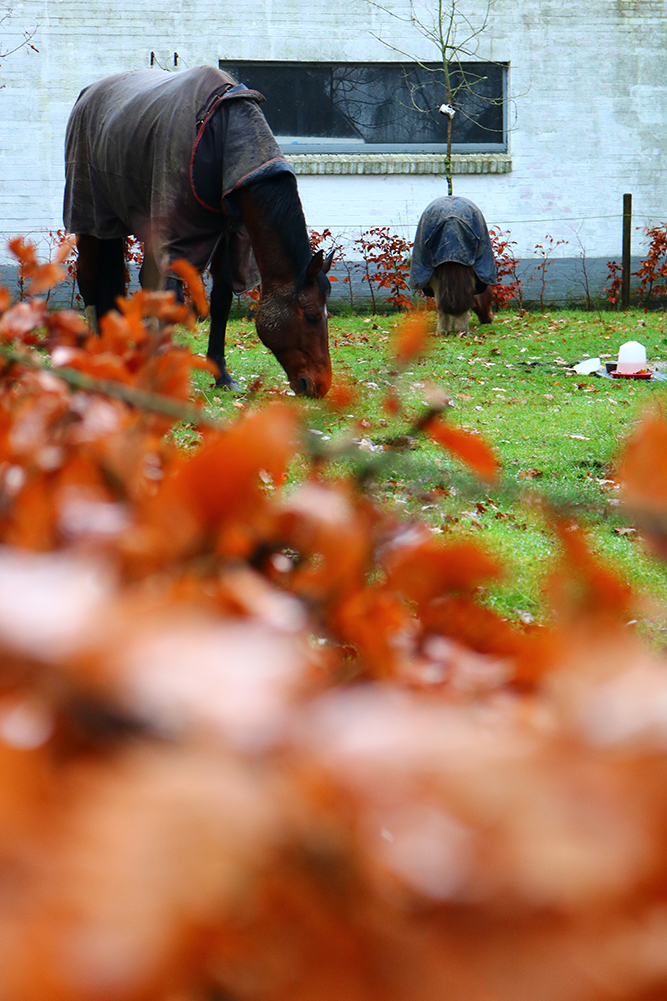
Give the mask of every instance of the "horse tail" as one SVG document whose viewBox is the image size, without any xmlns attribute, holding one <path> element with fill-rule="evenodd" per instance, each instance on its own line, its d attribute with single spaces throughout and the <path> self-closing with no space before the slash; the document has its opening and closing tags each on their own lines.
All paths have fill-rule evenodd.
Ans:
<svg viewBox="0 0 667 1001">
<path fill-rule="evenodd" d="M 458 316 L 467 312 L 472 308 L 475 291 L 475 280 L 473 268 L 456 262 L 447 262 L 440 265 L 435 269 L 434 278 L 438 286 L 438 304 L 440 311 L 454 316 Z"/>
</svg>

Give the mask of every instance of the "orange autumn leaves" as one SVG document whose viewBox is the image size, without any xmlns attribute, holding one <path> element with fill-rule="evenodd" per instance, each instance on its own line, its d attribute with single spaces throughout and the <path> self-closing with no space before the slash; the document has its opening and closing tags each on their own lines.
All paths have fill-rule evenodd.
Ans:
<svg viewBox="0 0 667 1001">
<path fill-rule="evenodd" d="M 667 419 L 663 408 L 654 405 L 646 414 L 630 438 L 618 461 L 617 476 L 620 483 L 623 502 L 642 531 L 647 543 L 656 554 L 664 559 L 667 554 L 667 468 L 662 460 L 667 446 Z"/>
<path fill-rule="evenodd" d="M 414 310 L 410 312 L 400 320 L 392 346 L 392 352 L 399 366 L 404 367 L 409 361 L 418 356 L 425 353 L 427 346 L 429 334 L 433 325 L 432 319 L 426 312 Z"/>
<path fill-rule="evenodd" d="M 453 427 L 443 420 L 434 419 L 426 424 L 426 433 L 467 466 L 482 479 L 492 483 L 497 480 L 500 464 L 497 455 L 481 436 L 464 430 Z"/>
<path fill-rule="evenodd" d="M 171 269 L 179 278 L 185 282 L 198 314 L 202 319 L 208 315 L 209 309 L 203 282 L 200 275 L 197 271 L 190 263 L 183 259 L 172 262 Z"/>
<path fill-rule="evenodd" d="M 626 625 L 635 601 L 629 586 L 595 556 L 581 530 L 544 512 L 562 548 L 550 622 L 532 628 L 503 618 L 488 600 L 512 570 L 456 529 L 441 537 L 416 520 L 400 519 L 319 455 L 300 484 L 289 483 L 291 464 L 302 455 L 302 403 L 289 399 L 215 428 L 203 427 L 197 449 L 179 450 L 164 434 L 170 419 L 89 389 L 84 392 L 13 360 L 0 369 L 0 873 L 0 979 L 3 1001 L 342 1001 L 573 1001 L 654 1001 L 667 993 L 665 799 L 667 674 L 663 655 L 645 648 Z M 23 353 L 38 345 L 53 363 L 185 401 L 192 369 L 201 362 L 171 341 L 178 311 L 168 298 L 138 296 L 111 315 L 99 338 L 89 338 L 75 314 L 50 313 L 36 300 L 19 312 L 1 297 L 5 335 Z M 657 526 L 667 510 L 665 420 L 656 414 L 640 426 L 618 463 L 626 497 Z M 493 451 L 480 439 L 430 412 L 421 429 L 486 482 L 499 474 Z M 411 319 L 399 356 L 405 365 L 423 343 L 423 328 Z M 342 386 L 335 405 L 350 405 Z"/>
<path fill-rule="evenodd" d="M 655 408 L 648 412 L 631 437 L 619 460 L 617 473 L 622 485 L 624 501 L 630 507 L 647 513 L 664 511 L 667 501 L 667 469 L 660 458 L 667 453 L 667 421 L 662 411 Z"/>
</svg>

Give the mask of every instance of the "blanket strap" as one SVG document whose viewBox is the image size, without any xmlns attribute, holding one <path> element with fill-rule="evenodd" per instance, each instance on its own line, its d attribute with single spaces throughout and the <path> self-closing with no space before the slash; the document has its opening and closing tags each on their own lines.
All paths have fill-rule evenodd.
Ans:
<svg viewBox="0 0 667 1001">
<path fill-rule="evenodd" d="M 248 88 L 243 84 L 235 84 L 237 85 L 226 84 L 223 88 L 216 90 L 209 98 L 206 104 L 198 113 L 196 123 L 198 131 L 208 120 L 224 100 L 241 99 L 253 100 L 258 104 L 264 103 L 266 99 L 260 92 Z"/>
</svg>

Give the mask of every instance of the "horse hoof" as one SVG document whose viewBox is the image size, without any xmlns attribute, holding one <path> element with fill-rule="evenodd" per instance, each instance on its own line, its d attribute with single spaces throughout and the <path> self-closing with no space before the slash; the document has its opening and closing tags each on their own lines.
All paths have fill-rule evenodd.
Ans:
<svg viewBox="0 0 667 1001">
<path fill-rule="evenodd" d="M 227 376 L 227 379 L 217 379 L 215 383 L 215 388 L 228 390 L 234 392 L 242 392 L 241 388 L 234 378 Z"/>
</svg>

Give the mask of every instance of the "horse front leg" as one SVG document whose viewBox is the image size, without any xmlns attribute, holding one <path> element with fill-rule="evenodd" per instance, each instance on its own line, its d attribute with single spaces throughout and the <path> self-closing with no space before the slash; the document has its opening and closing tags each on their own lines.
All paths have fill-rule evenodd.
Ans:
<svg viewBox="0 0 667 1001">
<path fill-rule="evenodd" d="M 225 358 L 225 345 L 226 327 L 230 313 L 233 296 L 232 286 L 225 280 L 221 259 L 215 253 L 210 268 L 213 280 L 210 301 L 210 328 L 207 355 L 217 366 L 219 371 L 215 384 L 217 388 L 224 388 L 234 391 L 240 391 L 240 386 L 227 370 Z"/>
</svg>

